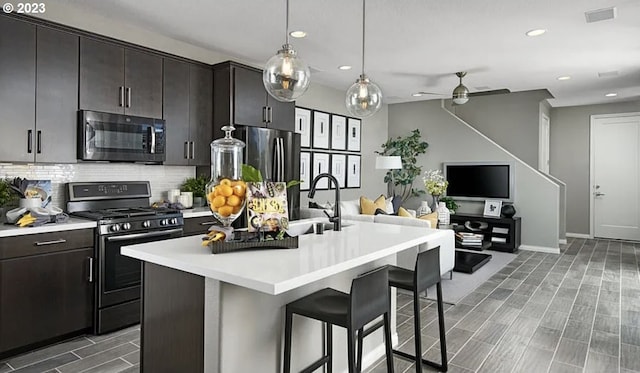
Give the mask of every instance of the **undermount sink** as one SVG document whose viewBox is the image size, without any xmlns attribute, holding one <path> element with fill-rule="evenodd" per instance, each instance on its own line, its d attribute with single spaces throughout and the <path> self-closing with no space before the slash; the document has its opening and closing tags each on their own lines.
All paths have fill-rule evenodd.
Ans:
<svg viewBox="0 0 640 373">
<path fill-rule="evenodd" d="M 297 236 L 311 234 L 315 234 L 315 224 L 321 222 L 315 221 L 307 221 L 309 222 L 291 223 L 287 233 L 292 236 Z M 334 229 L 333 223 L 327 222 L 322 222 L 324 231 L 330 231 Z M 342 222 L 342 228 L 348 227 L 354 224 Z"/>
</svg>

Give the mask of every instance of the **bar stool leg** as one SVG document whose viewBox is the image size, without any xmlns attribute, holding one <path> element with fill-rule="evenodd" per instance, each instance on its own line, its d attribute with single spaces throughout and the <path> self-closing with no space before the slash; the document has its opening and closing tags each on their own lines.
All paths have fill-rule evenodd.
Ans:
<svg viewBox="0 0 640 373">
<path fill-rule="evenodd" d="M 285 335 L 284 358 L 284 373 L 291 373 L 291 349 L 292 327 L 292 314 L 287 307 L 286 311 L 285 330 Z"/>
<path fill-rule="evenodd" d="M 394 373 L 393 353 L 392 349 L 391 330 L 390 315 L 390 311 L 389 311 L 383 315 L 384 320 L 384 325 L 385 343 L 387 366 L 387 372 Z"/>
<path fill-rule="evenodd" d="M 419 293 L 416 291 L 413 292 L 414 297 L 413 301 L 414 305 L 414 331 L 415 351 L 415 355 L 416 373 L 422 373 L 422 355 L 421 340 L 420 305 L 420 300 Z"/>
<path fill-rule="evenodd" d="M 326 327 L 326 341 L 327 347 L 326 349 L 328 358 L 327 363 L 327 367 L 326 372 L 328 373 L 332 373 L 332 361 L 333 355 L 332 350 L 333 352 L 332 345 L 333 340 L 332 333 L 332 326 L 334 326 L 330 323 L 325 323 Z"/>
<path fill-rule="evenodd" d="M 356 368 L 356 353 L 355 349 L 356 339 L 356 330 L 352 330 L 351 328 L 347 328 L 348 340 L 348 372 L 353 373 L 360 372 Z"/>
<path fill-rule="evenodd" d="M 357 355 L 356 368 L 359 372 L 362 368 L 362 364 L 363 346 L 364 328 L 360 328 L 357 332 Z"/>
<path fill-rule="evenodd" d="M 445 335 L 446 333 L 444 319 L 444 313 L 442 297 L 442 291 L 441 284 L 439 281 L 436 286 L 437 290 L 438 321 L 439 323 L 439 337 L 440 341 L 441 357 L 442 371 L 446 372 L 448 369 L 448 360 L 447 356 Z"/>
</svg>

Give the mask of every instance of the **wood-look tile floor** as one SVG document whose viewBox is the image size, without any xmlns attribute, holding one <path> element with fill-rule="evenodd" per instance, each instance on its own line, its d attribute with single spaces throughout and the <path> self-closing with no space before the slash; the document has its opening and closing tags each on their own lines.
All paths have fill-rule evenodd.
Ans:
<svg viewBox="0 0 640 373">
<path fill-rule="evenodd" d="M 521 251 L 516 259 L 454 306 L 446 306 L 447 347 L 449 359 L 449 373 L 483 372 L 549 372 L 628 373 L 640 371 L 640 244 L 606 240 L 569 239 L 569 244 L 561 246 L 561 255 Z M 0 372 L 41 372 L 64 373 L 78 372 L 107 373 L 139 371 L 139 327 L 133 327 L 103 336 L 86 336 L 0 362 Z M 432 301 L 422 300 L 421 307 L 423 357 L 439 362 L 439 348 L 436 306 Z M 413 353 L 412 297 L 406 294 L 398 294 L 398 331 L 401 350 Z M 416 367 L 409 361 L 394 356 L 395 371 L 399 373 L 414 372 Z M 381 359 L 368 373 L 386 372 L 385 363 Z M 425 372 L 435 371 L 427 366 L 422 366 Z"/>
</svg>

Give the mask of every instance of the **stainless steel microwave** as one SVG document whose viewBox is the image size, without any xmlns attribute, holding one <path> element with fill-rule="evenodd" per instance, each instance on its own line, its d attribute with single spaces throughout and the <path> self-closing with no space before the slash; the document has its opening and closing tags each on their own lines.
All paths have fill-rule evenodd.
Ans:
<svg viewBox="0 0 640 373">
<path fill-rule="evenodd" d="M 78 159 L 89 161 L 106 161 L 129 162 L 162 163 L 166 158 L 166 134 L 165 121 L 160 119 L 140 117 L 92 111 L 79 110 Z"/>
</svg>

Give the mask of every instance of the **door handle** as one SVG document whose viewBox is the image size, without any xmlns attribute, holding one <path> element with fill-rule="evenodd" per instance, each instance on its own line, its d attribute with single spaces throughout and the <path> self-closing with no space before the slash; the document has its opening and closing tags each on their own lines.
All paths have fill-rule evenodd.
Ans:
<svg viewBox="0 0 640 373">
<path fill-rule="evenodd" d="M 37 140 L 36 138 L 37 146 L 37 153 L 40 154 L 42 153 L 42 149 L 41 145 L 42 139 L 42 132 L 43 131 L 39 130 L 37 132 Z"/>
<path fill-rule="evenodd" d="M 262 111 L 263 111 L 262 114 L 262 119 L 263 123 L 267 123 L 268 122 L 267 115 L 267 107 L 265 106 L 263 106 Z"/>
<path fill-rule="evenodd" d="M 127 103 L 126 107 L 129 108 L 131 107 L 131 97 L 132 89 L 129 87 L 127 87 L 126 90 L 127 99 Z"/>
<path fill-rule="evenodd" d="M 27 143 L 27 151 L 29 154 L 32 153 L 32 135 L 33 131 L 32 130 L 28 130 Z"/>
<path fill-rule="evenodd" d="M 156 138 L 155 129 L 152 125 L 151 127 L 149 127 L 150 144 L 149 151 L 152 155 L 153 154 L 156 152 Z"/>
<path fill-rule="evenodd" d="M 184 157 L 185 159 L 189 159 L 189 149 L 190 143 L 189 141 L 185 141 L 184 144 Z"/>
<path fill-rule="evenodd" d="M 268 119 L 268 123 L 272 123 L 272 117 L 273 119 L 272 111 L 272 107 L 268 106 L 270 107 L 267 107 Z"/>
<path fill-rule="evenodd" d="M 124 107 L 124 86 L 120 86 L 119 89 L 119 105 L 120 107 Z"/>
<path fill-rule="evenodd" d="M 93 281 L 94 283 L 94 258 L 90 257 L 88 259 L 88 267 L 89 265 L 88 274 L 88 282 L 92 283 Z"/>
<path fill-rule="evenodd" d="M 192 140 L 191 142 L 191 158 L 189 159 L 195 159 L 195 144 Z"/>
<path fill-rule="evenodd" d="M 596 192 L 595 195 L 597 197 L 603 196 L 605 195 L 604 193 Z"/>
</svg>

